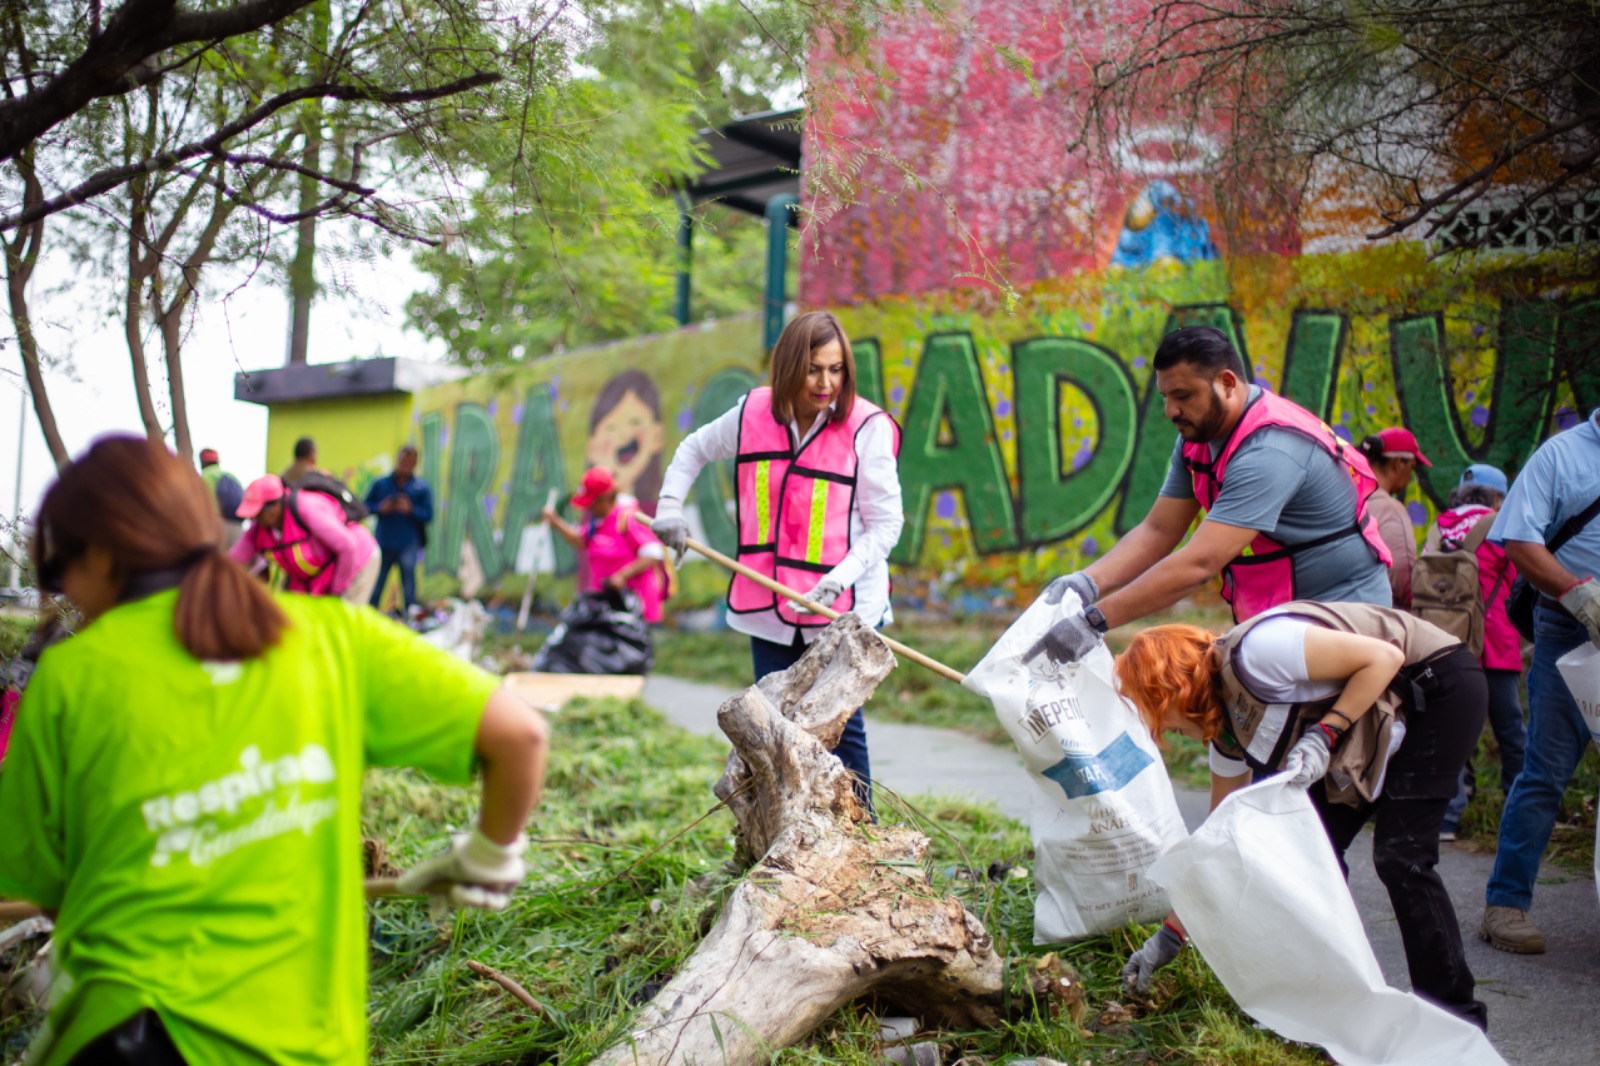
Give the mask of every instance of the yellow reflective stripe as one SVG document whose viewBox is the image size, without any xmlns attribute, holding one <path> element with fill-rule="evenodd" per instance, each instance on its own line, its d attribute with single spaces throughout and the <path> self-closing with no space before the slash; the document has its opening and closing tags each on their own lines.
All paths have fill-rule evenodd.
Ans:
<svg viewBox="0 0 1600 1066">
<path fill-rule="evenodd" d="M 823 536 L 826 522 L 829 482 L 818 477 L 813 483 L 807 550 L 805 557 L 807 562 L 817 564 L 821 562 L 823 546 Z"/>
<path fill-rule="evenodd" d="M 320 568 L 309 560 L 303 552 L 301 542 L 293 545 L 291 551 L 296 563 L 307 578 L 313 577 L 320 572 Z"/>
<path fill-rule="evenodd" d="M 771 543 L 773 539 L 770 528 L 770 462 L 765 460 L 756 462 L 756 481 L 755 490 L 757 510 L 757 544 Z"/>
</svg>

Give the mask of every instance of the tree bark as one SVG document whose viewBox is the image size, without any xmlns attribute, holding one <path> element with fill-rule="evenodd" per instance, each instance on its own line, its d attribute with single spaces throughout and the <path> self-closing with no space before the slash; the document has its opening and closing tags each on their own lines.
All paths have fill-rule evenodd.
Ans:
<svg viewBox="0 0 1600 1066">
<path fill-rule="evenodd" d="M 149 234 L 149 209 L 151 198 L 152 176 L 143 173 L 129 184 L 129 208 L 127 269 L 124 298 L 124 328 L 140 415 L 147 438 L 154 442 L 163 441 L 164 434 L 153 400 L 143 333 L 143 310 L 146 286 L 158 265 L 160 250 L 152 245 Z M 153 85 L 145 93 L 148 110 L 142 140 L 135 140 L 130 106 L 124 101 L 124 144 L 129 155 L 147 155 L 155 141 L 158 110 L 158 87 Z"/>
<path fill-rule="evenodd" d="M 929 840 L 907 826 L 866 828 L 849 774 L 828 749 L 836 744 L 845 722 L 894 665 L 893 654 L 854 614 L 829 625 L 794 668 L 763 680 L 722 705 L 717 719 L 736 748 L 716 789 L 734 814 L 742 847 L 758 860 L 732 894 L 714 927 L 684 966 L 636 1018 L 627 1037 L 595 1061 L 606 1066 L 711 1063 L 745 1066 L 766 1062 L 774 1052 L 802 1040 L 844 1004 L 866 993 L 947 1025 L 988 1026 L 1000 1021 L 1005 968 L 982 924 L 958 900 L 935 895 L 923 866 Z"/>
<path fill-rule="evenodd" d="M 304 137 L 297 212 L 304 216 L 297 222 L 297 249 L 289 273 L 291 312 L 288 358 L 288 365 L 302 365 L 308 362 L 309 324 L 312 303 L 316 290 L 315 263 L 317 216 L 316 211 L 322 189 L 314 175 L 322 172 L 321 160 L 323 145 L 323 108 L 320 100 L 311 100 L 302 105 L 300 118 Z M 327 53 L 331 28 L 331 14 L 326 0 L 321 0 L 312 12 L 311 43 L 313 56 Z"/>
<path fill-rule="evenodd" d="M 64 468 L 70 460 L 55 419 L 42 372 L 36 338 L 32 328 L 26 293 L 27 286 L 39 257 L 45 225 L 44 218 L 20 228 L 13 237 L 3 241 L 6 261 L 8 303 L 34 410 L 43 436 L 58 469 Z M 42 187 L 33 168 L 32 153 L 30 149 L 16 156 L 17 169 L 25 181 L 24 204 L 42 200 Z"/>
<path fill-rule="evenodd" d="M 192 461 L 194 452 L 187 416 L 186 396 L 183 381 L 182 349 L 184 316 L 192 298 L 197 292 L 201 270 L 211 259 L 217 241 L 236 204 L 219 187 L 214 192 L 211 213 L 193 249 L 181 267 L 176 288 L 159 319 L 168 380 L 175 449 L 185 460 Z M 158 307 L 162 295 L 161 276 L 159 272 L 156 279 L 155 297 Z"/>
</svg>

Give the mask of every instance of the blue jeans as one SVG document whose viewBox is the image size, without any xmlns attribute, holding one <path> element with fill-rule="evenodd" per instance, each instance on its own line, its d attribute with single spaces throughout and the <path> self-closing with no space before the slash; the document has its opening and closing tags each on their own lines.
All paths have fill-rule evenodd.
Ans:
<svg viewBox="0 0 1600 1066">
<path fill-rule="evenodd" d="M 870 762 L 863 713 L 859 707 L 847 721 L 838 744 L 833 751 L 845 768 L 854 775 L 857 798 L 868 815 L 872 815 Z M 793 643 L 785 645 L 751 636 L 751 649 L 754 675 L 757 681 L 769 674 L 788 669 L 804 655 L 807 646 L 797 631 Z"/>
<path fill-rule="evenodd" d="M 380 606 L 390 567 L 399 566 L 404 605 L 408 609 L 416 603 L 415 570 L 421 549 L 416 546 L 398 549 L 380 549 L 380 570 L 370 603 L 375 608 Z"/>
<path fill-rule="evenodd" d="M 1527 732 L 1520 699 L 1520 671 L 1500 669 L 1485 669 L 1489 695 L 1488 718 L 1499 749 L 1501 786 L 1503 794 L 1509 796 L 1513 782 L 1523 768 L 1527 743 Z M 1469 799 L 1468 783 L 1472 780 L 1473 771 L 1469 760 L 1459 790 L 1447 810 L 1444 823 L 1445 827 L 1454 830 L 1458 825 Z"/>
<path fill-rule="evenodd" d="M 1556 665 L 1557 659 L 1588 641 L 1587 630 L 1564 613 L 1541 604 L 1535 610 L 1535 644 L 1528 680 L 1529 699 L 1528 744 L 1523 768 L 1513 784 L 1501 816 L 1498 850 L 1486 893 L 1486 904 L 1529 910 L 1540 863 L 1558 815 L 1563 793 L 1591 741 L 1587 725 Z"/>
</svg>

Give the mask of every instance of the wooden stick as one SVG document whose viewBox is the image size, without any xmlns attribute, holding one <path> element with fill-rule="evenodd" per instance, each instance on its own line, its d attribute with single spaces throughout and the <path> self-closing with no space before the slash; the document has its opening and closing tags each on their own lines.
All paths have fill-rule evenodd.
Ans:
<svg viewBox="0 0 1600 1066">
<path fill-rule="evenodd" d="M 467 967 L 476 973 L 494 982 L 514 998 L 518 1000 L 537 1016 L 543 1016 L 545 1012 L 543 1005 L 528 993 L 525 988 L 513 979 L 476 960 L 466 960 Z"/>
<path fill-rule="evenodd" d="M 692 538 L 686 538 L 686 546 L 731 571 L 746 577 L 772 592 L 781 595 L 809 611 L 833 621 L 841 617 L 841 613 L 811 602 L 799 593 Z M 891 650 L 901 657 L 921 665 L 958 684 L 964 683 L 965 675 L 954 669 L 880 633 L 879 636 Z M 634 512 L 635 520 L 648 524 L 651 520 L 640 512 Z"/>
<path fill-rule="evenodd" d="M 10 924 L 38 916 L 43 912 L 33 904 L 22 902 L 0 901 L 0 924 Z M 399 897 L 398 880 L 393 878 L 369 878 L 364 881 L 365 894 L 368 900 Z"/>
</svg>

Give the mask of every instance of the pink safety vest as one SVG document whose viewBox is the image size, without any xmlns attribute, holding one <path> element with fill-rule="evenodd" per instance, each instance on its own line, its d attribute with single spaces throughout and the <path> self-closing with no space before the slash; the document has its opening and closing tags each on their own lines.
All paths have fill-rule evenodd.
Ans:
<svg viewBox="0 0 1600 1066">
<path fill-rule="evenodd" d="M 316 595 L 330 595 L 334 574 L 335 553 L 309 532 L 297 519 L 297 508 L 321 506 L 323 499 L 336 508 L 338 503 L 325 495 L 314 493 L 302 494 L 298 489 L 290 488 L 281 533 L 257 524 L 252 525 L 249 535 L 254 538 L 256 551 L 269 557 L 285 573 L 288 590 Z"/>
<path fill-rule="evenodd" d="M 895 453 L 899 446 L 899 427 L 884 410 L 858 396 L 848 419 L 832 422 L 814 434 L 796 454 L 788 426 L 777 423 L 771 412 L 769 387 L 759 387 L 747 394 L 742 411 L 736 458 L 738 557 L 741 563 L 803 593 L 845 558 L 850 549 L 858 458 L 855 443 L 864 426 L 875 417 L 888 418 L 895 429 Z M 744 614 L 775 610 L 781 620 L 798 627 L 823 627 L 829 620 L 821 616 L 797 613 L 791 603 L 744 577 L 736 574 L 729 585 L 728 610 Z M 845 589 L 832 606 L 842 614 L 854 606 L 854 587 Z"/>
<path fill-rule="evenodd" d="M 1207 442 L 1185 442 L 1181 453 L 1192 476 L 1196 500 L 1208 511 L 1222 490 L 1226 465 L 1242 443 L 1255 431 L 1268 426 L 1281 427 L 1305 435 L 1346 468 L 1355 488 L 1356 506 L 1351 524 L 1314 539 L 1287 546 L 1259 533 L 1244 551 L 1223 568 L 1223 598 L 1231 605 L 1236 623 L 1242 623 L 1275 606 L 1300 599 L 1295 586 L 1294 556 L 1306 550 L 1350 536 L 1362 536 L 1375 557 L 1386 566 L 1392 565 L 1392 555 L 1369 516 L 1366 501 L 1378 484 L 1365 457 L 1334 434 L 1330 426 L 1296 403 L 1264 390 L 1248 407 L 1214 462 Z"/>
</svg>

